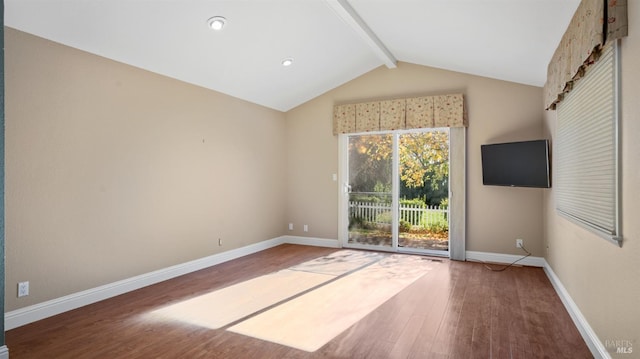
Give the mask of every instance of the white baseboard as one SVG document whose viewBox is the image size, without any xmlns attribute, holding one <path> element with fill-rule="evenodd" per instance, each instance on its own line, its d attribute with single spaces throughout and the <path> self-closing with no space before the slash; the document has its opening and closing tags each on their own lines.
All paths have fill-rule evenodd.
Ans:
<svg viewBox="0 0 640 359">
<path fill-rule="evenodd" d="M 9 359 L 9 351 L 6 345 L 0 347 L 0 359 Z"/>
<path fill-rule="evenodd" d="M 509 264 L 523 257 L 522 255 L 513 255 L 497 253 L 484 252 L 470 251 L 466 251 L 466 261 L 477 261 L 493 263 Z M 521 265 L 537 267 L 544 267 L 546 262 L 543 257 L 537 257 L 529 256 L 517 262 L 516 265 Z"/>
<path fill-rule="evenodd" d="M 335 248 L 340 248 L 341 246 L 339 241 L 334 239 L 329 239 L 308 237 L 286 236 L 282 236 L 284 243 L 304 245 L 313 246 Z"/>
<path fill-rule="evenodd" d="M 550 266 L 544 259 L 544 270 L 557 293 L 589 348 L 594 358 L 611 358 L 610 354 L 605 347 L 580 311 L 578 307 L 571 297 L 568 292 Z"/>
<path fill-rule="evenodd" d="M 9 330 L 52 316 L 103 300 L 189 273 L 251 254 L 285 243 L 283 236 L 250 245 L 162 269 L 112 283 L 33 305 L 5 313 L 5 330 Z"/>
<path fill-rule="evenodd" d="M 330 239 L 288 236 L 282 236 L 250 245 L 162 269 L 112 283 L 33 305 L 5 313 L 5 330 L 9 330 L 40 320 L 65 312 L 154 284 L 251 254 L 277 246 L 285 243 L 335 248 L 339 248 L 339 241 Z M 0 351 L 0 359 L 3 359 L 1 349 Z"/>
</svg>

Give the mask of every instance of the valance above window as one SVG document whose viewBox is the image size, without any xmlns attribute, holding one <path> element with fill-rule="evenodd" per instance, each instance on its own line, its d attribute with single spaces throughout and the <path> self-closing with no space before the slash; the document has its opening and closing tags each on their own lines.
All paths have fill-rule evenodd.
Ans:
<svg viewBox="0 0 640 359">
<path fill-rule="evenodd" d="M 468 122 L 466 116 L 462 94 L 445 95 L 419 97 L 340 105 L 334 106 L 333 127 L 334 136 L 338 134 L 405 129 L 431 128 L 442 127 L 468 127 Z"/>
<path fill-rule="evenodd" d="M 545 105 L 546 109 L 555 109 L 557 103 L 563 100 L 565 94 L 572 90 L 574 81 L 579 80 L 584 74 L 586 68 L 597 61 L 603 48 L 606 43 L 627 36 L 628 30 L 627 7 L 627 0 L 582 0 L 577 9 L 548 66 L 547 79 L 544 89 Z"/>
</svg>

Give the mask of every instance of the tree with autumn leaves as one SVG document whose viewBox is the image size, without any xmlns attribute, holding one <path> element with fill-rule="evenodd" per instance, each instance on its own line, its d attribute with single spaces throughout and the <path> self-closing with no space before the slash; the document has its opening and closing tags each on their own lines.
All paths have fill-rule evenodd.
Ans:
<svg viewBox="0 0 640 359">
<path fill-rule="evenodd" d="M 399 138 L 399 148 L 400 178 L 401 182 L 400 197 L 409 199 L 420 198 L 430 205 L 439 205 L 443 199 L 448 198 L 449 153 L 448 140 L 448 133 L 444 131 L 430 131 L 402 134 Z M 350 172 L 350 183 L 352 187 L 352 192 L 367 193 L 389 193 L 391 189 L 392 163 L 392 147 L 393 135 L 369 135 L 353 136 L 349 138 Z"/>
</svg>

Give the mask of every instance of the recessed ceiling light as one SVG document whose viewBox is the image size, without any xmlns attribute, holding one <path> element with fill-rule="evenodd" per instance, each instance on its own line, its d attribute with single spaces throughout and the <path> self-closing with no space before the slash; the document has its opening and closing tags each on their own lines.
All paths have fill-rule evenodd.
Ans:
<svg viewBox="0 0 640 359">
<path fill-rule="evenodd" d="M 282 66 L 286 66 L 285 67 L 292 65 L 294 60 L 293 58 L 287 58 L 282 61 Z"/>
<path fill-rule="evenodd" d="M 226 23 L 226 19 L 224 17 L 220 16 L 217 16 L 213 17 L 208 20 L 208 24 L 210 28 L 216 31 L 218 31 L 222 30 Z"/>
</svg>

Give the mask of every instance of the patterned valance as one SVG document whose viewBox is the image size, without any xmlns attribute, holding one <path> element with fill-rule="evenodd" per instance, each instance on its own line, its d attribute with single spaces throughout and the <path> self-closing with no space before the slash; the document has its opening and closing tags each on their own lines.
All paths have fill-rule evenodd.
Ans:
<svg viewBox="0 0 640 359">
<path fill-rule="evenodd" d="M 584 75 L 586 68 L 598 60 L 601 51 L 605 44 L 611 41 L 627 36 L 628 30 L 627 7 L 627 0 L 582 0 L 577 9 L 548 66 L 547 79 L 544 89 L 545 105 L 546 109 L 555 109 L 555 107 L 573 87 L 573 82 L 579 79 Z"/>
<path fill-rule="evenodd" d="M 333 129 L 333 134 L 379 131 L 389 130 L 446 127 L 468 127 L 468 122 L 466 116 L 462 94 L 419 97 L 340 105 L 334 106 Z"/>
</svg>

